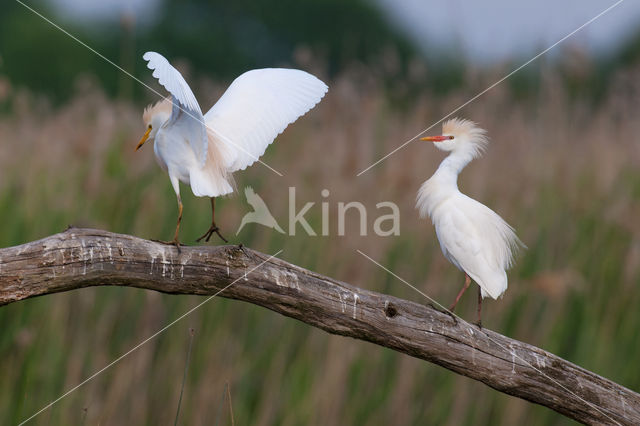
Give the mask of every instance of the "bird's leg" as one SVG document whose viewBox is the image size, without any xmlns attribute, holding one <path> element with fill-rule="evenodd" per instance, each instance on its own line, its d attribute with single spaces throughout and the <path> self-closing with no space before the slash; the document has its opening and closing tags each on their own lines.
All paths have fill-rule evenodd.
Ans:
<svg viewBox="0 0 640 426">
<path fill-rule="evenodd" d="M 178 200 L 179 206 L 179 213 L 175 232 L 173 242 L 179 247 L 180 243 L 178 238 L 179 234 L 179 230 L 181 222 L 183 210 L 183 205 L 180 199 Z"/>
<path fill-rule="evenodd" d="M 180 247 L 181 243 L 179 241 L 179 230 L 181 222 L 183 210 L 183 205 L 180 196 L 178 196 L 178 208 L 179 214 L 178 216 L 176 228 L 173 241 L 172 242 L 176 247 L 177 248 L 179 253 L 181 252 Z"/>
<path fill-rule="evenodd" d="M 164 244 L 175 245 L 179 253 L 181 252 L 179 238 L 179 230 L 181 222 L 183 210 L 183 205 L 180 197 L 178 194 L 178 216 L 176 228 L 173 240 L 171 241 L 151 240 L 157 242 Z"/>
<path fill-rule="evenodd" d="M 214 232 L 226 243 L 228 242 L 221 234 L 218 227 L 215 222 L 215 197 L 211 197 L 212 217 L 212 223 L 210 227 L 207 232 L 197 239 L 196 241 L 199 242 L 203 239 L 207 242 L 209 241 Z"/>
<path fill-rule="evenodd" d="M 478 285 L 478 300 L 477 313 L 477 317 L 478 319 L 476 325 L 477 323 L 478 327 L 482 328 L 481 314 L 482 300 L 482 291 L 480 287 Z"/>
<path fill-rule="evenodd" d="M 455 301 L 453 303 L 448 310 L 452 311 L 454 310 L 458 302 L 462 296 L 469 286 L 471 281 L 469 275 L 465 273 L 465 284 L 456 297 Z"/>
</svg>

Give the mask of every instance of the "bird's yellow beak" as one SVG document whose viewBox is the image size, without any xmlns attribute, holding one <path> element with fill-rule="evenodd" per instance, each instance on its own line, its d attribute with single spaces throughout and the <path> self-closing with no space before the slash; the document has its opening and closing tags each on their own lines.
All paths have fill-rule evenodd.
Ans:
<svg viewBox="0 0 640 426">
<path fill-rule="evenodd" d="M 447 140 L 453 140 L 454 136 L 449 135 L 447 136 L 441 135 L 443 136 L 433 136 L 423 137 L 419 139 L 422 141 L 441 142 Z"/>
<path fill-rule="evenodd" d="M 143 136 L 139 143 L 135 149 L 135 151 L 142 147 L 142 146 L 146 141 L 149 137 L 150 133 L 152 129 L 151 125 L 149 125 L 147 130 Z"/>
</svg>

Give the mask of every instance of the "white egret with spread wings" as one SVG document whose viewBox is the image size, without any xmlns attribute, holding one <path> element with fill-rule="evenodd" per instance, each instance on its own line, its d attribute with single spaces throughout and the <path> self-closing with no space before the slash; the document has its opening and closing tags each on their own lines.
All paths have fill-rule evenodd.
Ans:
<svg viewBox="0 0 640 426">
<path fill-rule="evenodd" d="M 148 140 L 154 140 L 154 152 L 159 164 L 168 174 L 178 200 L 179 212 L 173 242 L 179 249 L 180 243 L 178 238 L 183 206 L 180 195 L 179 181 L 191 186 L 194 196 L 211 198 L 212 214 L 212 225 L 197 241 L 210 238 L 214 232 L 226 242 L 215 222 L 215 198 L 233 192 L 232 173 L 247 168 L 263 155 L 267 147 L 291 123 L 311 109 L 322 99 L 328 89 L 324 83 L 312 75 L 301 70 L 277 68 L 257 69 L 246 72 L 235 79 L 226 91 L 207 113 L 203 114 L 193 93 L 181 74 L 160 53 L 146 52 L 143 56 L 161 85 L 170 93 L 171 97 L 146 108 L 142 117 L 148 129 L 137 146 L 136 151 Z"/>
<path fill-rule="evenodd" d="M 443 123 L 443 135 L 426 137 L 421 140 L 434 142 L 437 148 L 451 153 L 442 162 L 433 176 L 422 185 L 417 195 L 417 204 L 421 217 L 429 216 L 434 224 L 437 236 L 444 256 L 465 274 L 465 283 L 449 309 L 453 311 L 461 296 L 469 286 L 472 278 L 479 286 L 478 295 L 478 323 L 481 324 L 481 308 L 482 298 L 489 296 L 497 300 L 506 290 L 508 285 L 506 270 L 512 265 L 515 252 L 520 247 L 524 247 L 512 228 L 496 213 L 484 205 L 460 192 L 457 185 L 458 175 L 468 163 L 482 154 L 489 142 L 485 131 L 469 120 L 453 119 Z"/>
</svg>

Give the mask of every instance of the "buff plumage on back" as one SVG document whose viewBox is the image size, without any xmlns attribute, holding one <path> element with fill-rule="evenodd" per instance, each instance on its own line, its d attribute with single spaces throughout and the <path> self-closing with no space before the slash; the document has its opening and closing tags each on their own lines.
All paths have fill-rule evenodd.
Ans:
<svg viewBox="0 0 640 426">
<path fill-rule="evenodd" d="M 231 173 L 224 164 L 224 157 L 221 152 L 213 131 L 208 126 L 206 130 L 209 143 L 208 144 L 207 155 L 204 167 L 199 170 L 192 171 L 191 176 L 191 184 L 192 190 L 196 196 L 219 196 L 228 194 L 234 191 L 234 181 Z"/>
</svg>

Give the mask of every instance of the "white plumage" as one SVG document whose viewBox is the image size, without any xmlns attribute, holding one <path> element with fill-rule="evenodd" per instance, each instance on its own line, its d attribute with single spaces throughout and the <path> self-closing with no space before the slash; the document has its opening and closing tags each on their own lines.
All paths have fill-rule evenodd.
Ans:
<svg viewBox="0 0 640 426">
<path fill-rule="evenodd" d="M 154 52 L 147 52 L 143 56 L 156 79 L 171 93 L 171 105 L 167 99 L 145 109 L 143 118 L 147 126 L 147 131 L 136 149 L 140 148 L 148 138 L 154 141 L 154 151 L 159 164 L 168 173 L 179 202 L 179 215 L 174 242 L 178 246 L 178 233 L 182 210 L 179 182 L 190 185 L 194 195 L 211 197 L 214 212 L 214 198 L 233 192 L 231 173 L 247 168 L 263 155 L 267 147 L 289 125 L 316 105 L 329 89 L 324 83 L 312 75 L 300 70 L 275 68 L 252 70 L 240 75 L 204 116 L 195 97 L 182 75 L 161 55 Z M 209 239 L 214 231 L 220 236 L 213 213 L 212 227 L 201 238 Z"/>
<path fill-rule="evenodd" d="M 236 78 L 227 90 L 204 116 L 205 122 L 219 140 L 226 168 L 231 171 L 243 170 L 254 163 L 265 151 L 268 145 L 291 123 L 314 107 L 321 99 L 327 91 L 327 86 L 317 78 L 301 70 L 268 68 L 248 71 Z"/>
<path fill-rule="evenodd" d="M 443 123 L 443 136 L 427 137 L 421 139 L 434 142 L 439 149 L 450 152 L 449 156 L 444 159 L 433 176 L 422 185 L 417 195 L 417 204 L 421 217 L 429 216 L 434 224 L 439 242 L 444 256 L 480 286 L 482 298 L 489 296 L 496 299 L 502 295 L 507 288 L 507 279 L 506 270 L 512 265 L 514 254 L 520 246 L 524 247 L 512 228 L 497 214 L 489 208 L 460 192 L 457 185 L 457 178 L 462 169 L 472 160 L 482 154 L 488 143 L 485 131 L 469 120 L 453 119 Z M 454 302 L 453 308 L 468 285 L 468 281 Z"/>
<path fill-rule="evenodd" d="M 205 165 L 208 141 L 202 112 L 196 99 L 190 88 L 180 73 L 162 56 L 155 52 L 147 52 L 142 56 L 148 63 L 148 68 L 154 70 L 152 75 L 157 78 L 160 84 L 172 94 L 172 107 L 171 116 L 162 125 L 172 124 L 190 133 L 185 138 L 196 155 L 200 167 Z"/>
</svg>

